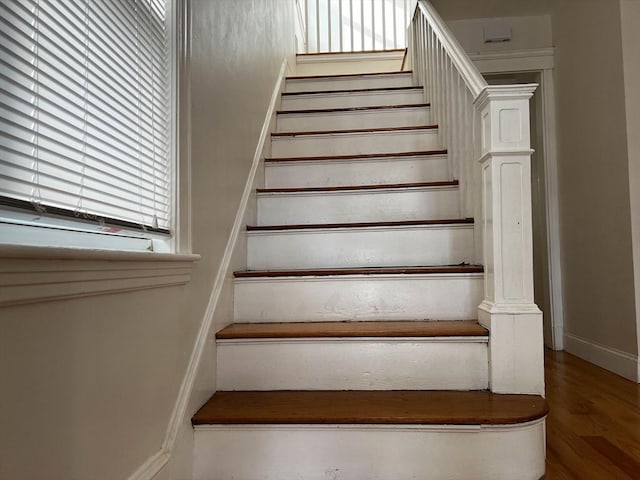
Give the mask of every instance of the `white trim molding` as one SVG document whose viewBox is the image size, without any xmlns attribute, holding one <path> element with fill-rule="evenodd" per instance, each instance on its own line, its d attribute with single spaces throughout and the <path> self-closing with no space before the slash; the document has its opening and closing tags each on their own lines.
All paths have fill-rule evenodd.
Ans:
<svg viewBox="0 0 640 480">
<path fill-rule="evenodd" d="M 615 348 L 609 347 L 574 334 L 566 333 L 564 337 L 565 350 L 570 353 L 630 380 L 637 382 L 640 380 L 640 360 L 637 355 L 633 355 Z"/>
<path fill-rule="evenodd" d="M 200 259 L 199 255 L 188 255 L 65 248 L 13 246 L 3 246 L 0 250 L 0 307 L 66 299 L 180 285 L 189 283 L 194 261 Z"/>
<path fill-rule="evenodd" d="M 554 48 L 543 48 L 541 49 L 511 50 L 498 52 L 474 53 L 468 53 L 469 56 L 480 72 L 485 73 L 491 73 L 529 71 L 536 71 L 554 68 Z"/>
<path fill-rule="evenodd" d="M 246 212 L 249 202 L 256 187 L 257 173 L 263 162 L 263 153 L 272 128 L 275 123 L 275 115 L 278 102 L 289 66 L 286 57 L 282 63 L 266 114 L 244 190 L 226 246 L 222 260 L 212 287 L 207 307 L 199 329 L 191 355 L 169 422 L 161 450 L 152 456 L 131 475 L 127 480 L 152 480 L 169 462 L 180 429 L 186 417 L 192 414 L 188 410 L 189 403 L 194 387 L 199 369 L 205 354 L 216 308 L 224 286 L 229 276 L 229 271 L 233 255 L 239 240 L 239 234 L 244 229 Z"/>
</svg>

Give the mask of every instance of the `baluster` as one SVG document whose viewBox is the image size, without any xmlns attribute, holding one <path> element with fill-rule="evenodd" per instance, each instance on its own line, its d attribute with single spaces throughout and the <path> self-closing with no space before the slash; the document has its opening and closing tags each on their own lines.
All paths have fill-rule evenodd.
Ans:
<svg viewBox="0 0 640 480">
<path fill-rule="evenodd" d="M 428 42 L 427 44 L 426 40 L 427 30 L 428 26 L 423 23 L 421 18 L 420 24 L 422 25 L 420 41 L 419 42 L 421 46 L 422 54 L 422 69 L 421 74 L 420 83 L 423 87 L 423 97 L 425 100 L 427 95 L 429 67 L 429 58 L 430 54 Z"/>
<path fill-rule="evenodd" d="M 386 30 L 386 1 L 382 1 L 382 40 L 383 40 L 382 44 L 383 50 L 386 50 L 387 46 Z"/>
<path fill-rule="evenodd" d="M 449 88 L 450 87 L 448 79 L 449 73 L 449 58 L 447 52 L 443 49 L 444 54 L 443 71 L 442 75 L 443 77 L 443 123 L 443 137 L 447 148 L 450 149 L 451 145 L 449 140 L 450 122 Z M 452 173 L 452 179 L 453 177 L 453 171 Z M 453 168 L 453 161 L 452 166 Z"/>
<path fill-rule="evenodd" d="M 397 36 L 397 24 L 396 11 L 397 7 L 396 4 L 396 0 L 393 0 L 393 6 L 392 4 L 393 12 L 392 10 L 393 26 L 393 47 L 394 49 L 398 47 Z"/>
<path fill-rule="evenodd" d="M 320 9 L 319 0 L 315 0 L 316 4 L 316 52 L 320 52 L 321 51 L 320 40 Z"/>
<path fill-rule="evenodd" d="M 354 29 L 353 8 L 353 4 L 354 0 L 349 0 L 349 11 L 350 33 L 350 44 L 351 48 L 350 49 L 352 52 L 355 51 L 354 40 Z"/>
<path fill-rule="evenodd" d="M 442 138 L 442 142 L 445 147 L 448 147 L 445 135 L 447 128 L 447 108 L 445 104 L 445 87 L 444 74 L 446 67 L 447 55 L 443 45 L 440 42 L 440 67 L 438 73 L 440 78 L 439 80 L 440 100 L 438 103 L 438 108 L 440 112 L 440 125 Z"/>
<path fill-rule="evenodd" d="M 472 217 L 473 213 L 471 209 L 471 202 L 470 195 L 474 187 L 473 182 L 472 172 L 474 161 L 473 157 L 470 153 L 470 146 L 473 140 L 472 133 L 472 127 L 470 117 L 471 108 L 472 108 L 470 96 L 463 81 L 461 79 L 461 127 L 463 131 L 461 138 L 461 154 L 463 158 L 464 166 L 464 207 L 463 211 L 465 217 Z"/>
<path fill-rule="evenodd" d="M 448 123 L 449 115 L 448 108 L 447 91 L 448 87 L 447 82 L 448 60 L 447 53 L 443 45 L 442 50 L 442 59 L 441 80 L 442 102 L 442 114 L 441 131 L 443 142 L 446 148 L 449 149 L 448 136 Z"/>
<path fill-rule="evenodd" d="M 436 97 L 435 101 L 436 111 L 436 120 L 439 125 L 441 122 L 441 109 L 442 105 L 441 90 L 441 84 L 440 80 L 441 76 L 441 65 L 442 53 L 441 46 L 438 39 L 435 35 L 436 41 L 436 53 L 435 76 L 435 81 Z"/>
<path fill-rule="evenodd" d="M 453 179 L 457 178 L 458 165 L 454 142 L 453 140 L 454 136 L 454 120 L 453 97 L 453 64 L 451 59 L 447 54 L 447 68 L 445 73 L 446 91 L 447 118 L 446 127 L 448 147 L 451 149 L 454 162 L 453 163 Z"/>
<path fill-rule="evenodd" d="M 309 6 L 311 2 L 310 0 L 307 0 L 304 5 L 305 14 L 304 17 L 304 21 L 305 25 L 304 26 L 305 30 L 304 34 L 305 36 L 306 42 L 305 49 L 306 47 L 305 53 L 309 53 Z"/>
<path fill-rule="evenodd" d="M 422 66 L 424 59 L 423 60 L 424 53 L 421 40 L 423 33 L 422 29 L 423 27 L 422 23 L 419 19 L 415 19 L 414 23 L 416 31 L 416 38 L 414 39 L 414 43 L 416 50 L 415 60 L 413 66 L 419 84 L 422 80 Z"/>
<path fill-rule="evenodd" d="M 435 122 L 436 117 L 434 104 L 436 96 L 435 85 L 435 62 L 436 58 L 435 45 L 435 41 L 432 29 L 429 25 L 428 37 L 429 35 L 430 51 L 430 61 L 428 75 L 428 79 L 430 92 L 429 97 L 429 101 L 431 104 L 432 118 Z"/>
<path fill-rule="evenodd" d="M 431 92 L 431 85 L 429 76 L 431 68 L 431 54 L 432 54 L 430 42 L 430 37 L 427 31 L 425 31 L 422 38 L 422 42 L 424 46 L 425 51 L 424 68 L 422 83 L 424 89 L 423 93 L 423 97 L 425 100 L 425 102 L 429 102 L 432 97 Z"/>
<path fill-rule="evenodd" d="M 460 179 L 460 170 L 462 169 L 460 153 L 458 146 L 458 138 L 460 131 L 459 118 L 457 108 L 457 91 L 458 93 L 457 72 L 452 62 L 450 59 L 449 78 L 450 85 L 449 87 L 450 117 L 449 121 L 450 143 L 454 158 L 454 179 Z M 462 202 L 459 207 L 462 207 Z"/>
<path fill-rule="evenodd" d="M 445 148 L 448 148 L 447 138 L 446 134 L 447 128 L 447 120 L 446 81 L 447 57 L 445 48 L 442 45 L 441 50 L 441 65 L 440 74 L 441 106 L 440 131 L 442 142 Z"/>
<path fill-rule="evenodd" d="M 429 33 L 431 56 L 431 62 L 428 73 L 429 77 L 430 89 L 430 97 L 429 99 L 432 104 L 435 104 L 437 100 L 436 73 L 437 73 L 437 40 L 434 34 L 433 29 L 429 25 Z M 435 109 L 437 107 L 432 106 L 434 113 L 433 119 L 435 121 L 437 113 Z"/>
<path fill-rule="evenodd" d="M 404 0 L 403 17 L 405 19 L 404 24 L 408 24 L 411 14 L 409 11 L 408 4 L 408 0 Z M 405 40 L 406 42 L 405 34 L 406 36 L 405 28 L 401 29 L 401 33 L 404 41 Z M 423 16 L 418 14 L 420 18 L 421 17 Z"/>
<path fill-rule="evenodd" d="M 327 51 L 331 52 L 332 50 L 332 20 L 331 16 L 332 12 L 331 10 L 332 0 L 328 0 L 327 3 L 327 8 L 328 30 L 328 49 Z"/>
<path fill-rule="evenodd" d="M 465 170 L 466 166 L 466 160 L 463 155 L 461 144 L 463 133 L 463 122 L 461 116 L 461 107 L 460 103 L 462 92 L 461 93 L 460 76 L 457 70 L 454 70 L 452 80 L 453 84 L 452 89 L 453 94 L 452 98 L 453 106 L 453 144 L 456 154 L 458 169 L 458 179 L 462 187 L 466 178 Z M 465 189 L 460 187 L 459 191 L 460 195 L 460 210 L 462 214 L 465 210 L 464 195 Z"/>
<path fill-rule="evenodd" d="M 365 51 L 365 38 L 364 17 L 364 0 L 360 0 L 360 4 L 361 26 L 361 51 Z"/>
<path fill-rule="evenodd" d="M 481 118 L 480 113 L 474 104 L 471 114 L 472 116 L 472 142 L 471 149 L 473 168 L 473 177 L 474 187 L 473 191 L 474 217 L 476 221 L 474 235 L 475 239 L 477 263 L 485 265 L 484 251 L 483 247 L 484 235 L 483 236 L 484 225 L 482 221 L 483 200 L 482 193 L 483 188 L 482 183 L 482 176 L 479 162 L 481 157 Z"/>
<path fill-rule="evenodd" d="M 344 51 L 343 38 L 343 7 L 342 0 L 339 0 L 338 4 L 339 10 L 339 14 L 338 18 L 339 22 L 339 50 L 337 51 Z"/>
<path fill-rule="evenodd" d="M 372 50 L 376 50 L 376 45 L 375 24 L 375 1 L 371 0 L 371 19 L 372 25 L 371 29 L 372 45 Z"/>
</svg>

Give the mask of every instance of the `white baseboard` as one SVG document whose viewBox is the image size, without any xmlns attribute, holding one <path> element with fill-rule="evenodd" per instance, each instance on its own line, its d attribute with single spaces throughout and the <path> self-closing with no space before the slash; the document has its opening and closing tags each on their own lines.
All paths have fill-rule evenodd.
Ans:
<svg viewBox="0 0 640 480">
<path fill-rule="evenodd" d="M 635 382 L 638 382 L 640 371 L 640 363 L 638 357 L 623 351 L 600 344 L 572 334 L 567 333 L 564 337 L 564 346 L 566 351 L 581 358 Z"/>
<path fill-rule="evenodd" d="M 185 416 L 190 414 L 187 410 L 199 368 L 204 357 L 217 304 L 228 276 L 232 259 L 240 233 L 243 229 L 246 222 L 245 216 L 250 199 L 255 188 L 254 184 L 259 167 L 263 161 L 263 150 L 271 132 L 272 127 L 275 123 L 275 112 L 289 67 L 286 57 L 282 63 L 265 118 L 241 200 L 222 260 L 213 285 L 206 310 L 200 326 L 192 352 L 167 429 L 162 447 L 159 452 L 147 459 L 127 480 L 151 480 L 166 466 L 170 459 L 177 437 Z"/>
</svg>

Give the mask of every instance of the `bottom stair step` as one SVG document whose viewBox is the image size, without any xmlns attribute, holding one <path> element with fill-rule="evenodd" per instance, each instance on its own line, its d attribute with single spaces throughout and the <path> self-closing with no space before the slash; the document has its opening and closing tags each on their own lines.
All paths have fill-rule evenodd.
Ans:
<svg viewBox="0 0 640 480">
<path fill-rule="evenodd" d="M 488 388 L 488 331 L 474 321 L 411 321 L 373 322 L 361 321 L 357 322 L 323 322 L 259 323 L 232 324 L 217 333 L 217 390 L 479 390 Z"/>
<path fill-rule="evenodd" d="M 498 395 L 483 391 L 462 392 L 440 391 L 272 391 L 268 392 L 217 392 L 192 420 L 196 430 L 194 476 L 196 480 L 212 479 L 259 480 L 293 479 L 318 480 L 407 480 L 411 479 L 538 480 L 544 473 L 544 419 L 549 409 L 543 397 L 526 395 Z"/>
<path fill-rule="evenodd" d="M 549 412 L 546 402 L 542 397 L 534 395 L 504 395 L 481 391 L 456 392 L 452 391 L 279 391 L 257 392 L 253 391 L 231 392 L 220 391 L 214 394 L 208 402 L 197 412 L 192 421 L 193 425 L 212 424 L 366 424 L 421 425 L 509 425 L 529 422 L 543 417 Z"/>
</svg>

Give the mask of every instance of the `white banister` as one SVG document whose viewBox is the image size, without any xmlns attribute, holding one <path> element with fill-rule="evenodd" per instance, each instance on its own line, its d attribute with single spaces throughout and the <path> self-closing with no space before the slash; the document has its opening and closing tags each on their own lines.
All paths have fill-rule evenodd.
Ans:
<svg viewBox="0 0 640 480">
<path fill-rule="evenodd" d="M 298 45 L 301 53 L 352 52 L 402 49 L 406 47 L 406 28 L 417 0 L 296 0 L 304 13 L 305 41 Z"/>
<path fill-rule="evenodd" d="M 411 57 L 415 83 L 424 86 L 427 99 L 431 104 L 434 123 L 438 124 L 440 141 L 450 157 L 450 178 L 460 180 L 461 216 L 476 218 L 476 262 L 485 265 L 484 299 L 478 307 L 478 320 L 491 331 L 489 353 L 491 390 L 500 393 L 544 393 L 542 314 L 533 301 L 533 251 L 532 242 L 529 101 L 537 85 L 517 85 L 489 86 L 428 0 L 419 0 L 409 29 Z"/>
</svg>

